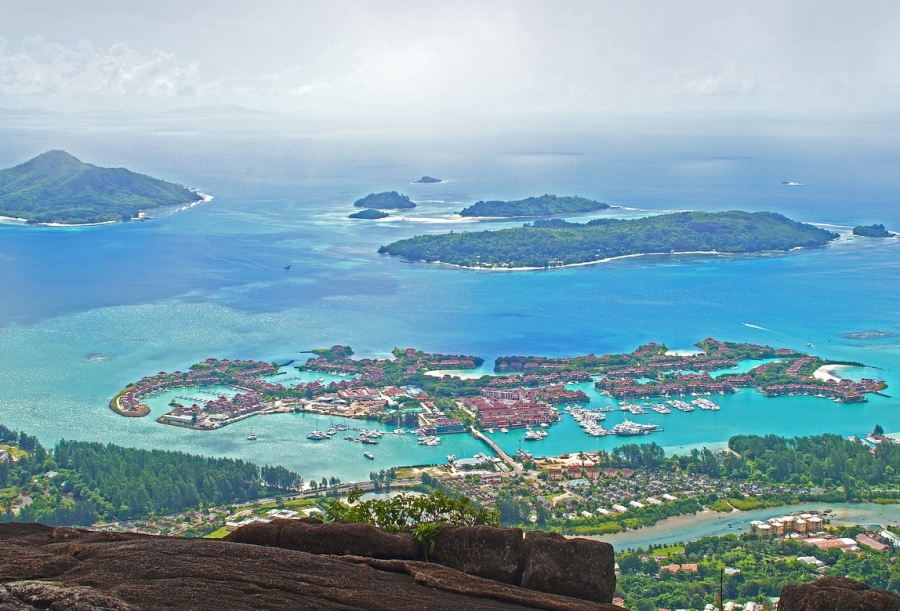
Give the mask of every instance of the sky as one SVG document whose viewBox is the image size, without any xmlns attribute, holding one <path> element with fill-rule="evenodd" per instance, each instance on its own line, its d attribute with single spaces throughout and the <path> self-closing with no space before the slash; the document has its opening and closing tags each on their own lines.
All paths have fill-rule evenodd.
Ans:
<svg viewBox="0 0 900 611">
<path fill-rule="evenodd" d="M 61 112 L 150 111 L 228 105 L 272 112 L 319 114 L 357 119 L 480 120 L 539 117 L 600 117 L 634 113 L 759 113 L 782 117 L 848 115 L 897 111 L 900 98 L 900 5 L 897 1 L 760 0 L 754 1 L 516 1 L 467 2 L 444 0 L 346 2 L 185 0 L 4 0 L 0 5 L 0 108 L 42 108 Z"/>
</svg>

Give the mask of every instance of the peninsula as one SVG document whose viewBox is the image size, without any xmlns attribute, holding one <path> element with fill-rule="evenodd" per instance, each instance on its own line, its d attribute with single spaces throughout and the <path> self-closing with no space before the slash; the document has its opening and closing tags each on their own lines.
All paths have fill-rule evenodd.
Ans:
<svg viewBox="0 0 900 611">
<path fill-rule="evenodd" d="M 561 197 L 546 194 L 539 197 L 530 197 L 526 199 L 513 201 L 480 201 L 462 210 L 459 215 L 466 217 L 538 217 L 591 212 L 610 208 L 608 204 L 580 197 Z"/>
<path fill-rule="evenodd" d="M 595 387 L 610 398 L 621 401 L 618 409 L 638 414 L 647 413 L 631 400 L 664 399 L 651 408 L 661 414 L 672 413 L 668 406 L 683 411 L 720 409 L 711 400 L 690 396 L 735 394 L 740 388 L 752 388 L 766 396 L 807 395 L 842 403 L 865 403 L 867 393 L 878 393 L 887 387 L 883 381 L 867 379 L 856 381 L 821 375 L 820 370 L 848 363 L 826 360 L 791 349 L 707 339 L 697 344 L 701 351 L 691 354 L 671 353 L 664 344 L 648 343 L 627 354 L 587 355 L 571 357 L 505 356 L 496 359 L 493 370 L 499 374 L 466 379 L 447 372 L 475 370 L 485 361 L 475 356 L 428 353 L 411 348 L 393 350 L 392 359 L 352 358 L 353 350 L 341 345 L 317 350 L 298 370 L 336 376 L 330 383 L 321 378 L 308 383 L 281 370 L 283 366 L 264 362 L 210 358 L 183 371 L 161 372 L 127 386 L 111 401 L 110 407 L 122 416 L 142 417 L 151 413 L 146 399 L 163 393 L 173 409 L 157 419 L 161 423 L 203 430 L 215 429 L 253 415 L 296 411 L 396 423 L 419 429 L 423 435 L 465 432 L 474 429 L 503 430 L 536 426 L 546 428 L 563 417 L 557 406 L 565 405 L 591 436 L 650 434 L 657 427 L 605 429 L 597 425 L 613 407 L 588 409 L 576 406 L 589 403 L 588 394 L 565 385 L 595 381 Z M 762 361 L 746 373 L 729 373 L 740 361 Z M 324 440 L 335 434 L 317 430 L 311 439 Z M 221 392 L 222 386 L 231 388 L 231 393 Z"/>
<path fill-rule="evenodd" d="M 156 208 L 196 202 L 203 200 L 202 195 L 185 187 L 132 172 L 124 168 L 104 168 L 84 163 L 64 151 L 54 150 L 42 154 L 18 166 L 0 171 L 0 216 L 8 217 L 33 224 L 52 224 L 69 225 L 94 224 L 124 221 L 142 217 L 142 212 Z"/>
<path fill-rule="evenodd" d="M 725 254 L 761 253 L 823 246 L 838 238 L 838 234 L 807 224 L 793 221 L 777 213 L 729 211 L 725 212 L 686 212 L 654 216 L 632 220 L 596 219 L 584 224 L 566 222 L 562 219 L 542 220 L 516 228 L 488 231 L 425 235 L 401 240 L 380 248 L 379 253 L 400 256 L 408 260 L 447 263 L 463 267 L 479 268 L 534 269 L 597 262 L 619 257 L 647 254 L 708 253 Z"/>
<path fill-rule="evenodd" d="M 408 196 L 400 194 L 394 190 L 389 192 L 372 193 L 356 201 L 353 206 L 363 208 L 380 210 L 389 209 L 408 209 L 416 207 L 416 204 L 412 202 Z"/>
</svg>

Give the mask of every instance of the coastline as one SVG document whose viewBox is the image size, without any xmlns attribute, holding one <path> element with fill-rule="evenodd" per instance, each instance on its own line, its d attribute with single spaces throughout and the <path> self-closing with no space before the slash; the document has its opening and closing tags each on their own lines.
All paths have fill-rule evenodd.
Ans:
<svg viewBox="0 0 900 611">
<path fill-rule="evenodd" d="M 849 365 L 835 364 L 825 365 L 820 367 L 813 373 L 813 377 L 819 380 L 830 382 L 839 382 L 843 379 L 836 373 L 845 368 L 850 367 Z"/>
<path fill-rule="evenodd" d="M 409 261 L 413 263 L 430 263 L 444 265 L 461 269 L 478 271 L 497 272 L 536 271 L 560 269 L 606 263 L 618 260 L 649 256 L 707 255 L 712 255 L 728 257 L 786 252 L 784 251 L 762 251 L 758 253 L 726 253 L 715 251 L 676 251 L 678 252 L 637 253 L 612 257 L 591 261 L 567 264 L 551 267 L 475 267 L 449 263 L 441 261 L 428 262 L 424 261 Z"/>
<path fill-rule="evenodd" d="M 91 223 L 29 223 L 28 219 L 24 219 L 13 217 L 0 216 L 0 224 L 15 225 L 25 225 L 33 227 L 73 228 L 99 226 L 109 225 L 122 223 L 127 221 L 114 220 Z M 201 199 L 190 202 L 184 202 L 167 206 L 160 206 L 159 208 L 175 207 L 169 214 L 173 214 L 177 212 L 212 200 L 214 196 L 202 193 L 198 190 L 193 190 Z M 143 216 L 144 211 L 140 210 L 137 217 L 132 218 L 127 222 L 136 221 L 143 221 L 150 220 L 155 217 L 147 217 Z"/>
</svg>

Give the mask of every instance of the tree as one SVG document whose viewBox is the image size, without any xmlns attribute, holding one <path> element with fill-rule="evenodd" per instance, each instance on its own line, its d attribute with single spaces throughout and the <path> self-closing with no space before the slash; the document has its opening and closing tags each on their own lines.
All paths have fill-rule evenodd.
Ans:
<svg viewBox="0 0 900 611">
<path fill-rule="evenodd" d="M 873 430 L 873 435 L 880 436 L 884 435 L 884 431 L 883 427 L 879 424 L 876 424 Z"/>
</svg>

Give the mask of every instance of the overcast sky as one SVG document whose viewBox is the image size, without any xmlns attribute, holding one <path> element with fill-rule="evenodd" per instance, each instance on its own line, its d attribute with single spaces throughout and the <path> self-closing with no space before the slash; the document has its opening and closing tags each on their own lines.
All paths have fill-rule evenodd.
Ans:
<svg viewBox="0 0 900 611">
<path fill-rule="evenodd" d="M 470 117 L 606 115 L 640 112 L 756 112 L 794 116 L 897 110 L 900 105 L 900 1 L 882 1 L 603 1 L 503 2 L 403 1 L 339 2 L 196 0 L 4 0 L 0 5 L 0 107 L 41 107 L 56 110 L 154 110 L 224 104 L 274 111 L 319 112 L 358 117 Z"/>
</svg>

